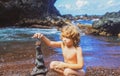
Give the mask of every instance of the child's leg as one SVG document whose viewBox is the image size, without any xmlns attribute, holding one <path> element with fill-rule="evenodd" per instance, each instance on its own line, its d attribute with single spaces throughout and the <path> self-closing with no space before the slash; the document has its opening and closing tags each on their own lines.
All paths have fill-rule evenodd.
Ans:
<svg viewBox="0 0 120 76">
<path fill-rule="evenodd" d="M 50 64 L 50 69 L 55 71 L 61 74 L 63 74 L 64 69 L 58 67 L 56 66 L 62 62 L 59 61 L 52 61 Z"/>
<path fill-rule="evenodd" d="M 82 68 L 82 70 L 73 70 L 69 68 L 66 68 L 64 71 L 64 75 L 67 76 L 85 76 L 85 72 Z"/>
</svg>

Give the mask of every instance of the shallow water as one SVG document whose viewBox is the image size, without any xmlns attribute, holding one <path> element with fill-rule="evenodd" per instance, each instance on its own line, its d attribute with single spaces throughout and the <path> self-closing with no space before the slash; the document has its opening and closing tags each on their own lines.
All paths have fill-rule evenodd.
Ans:
<svg viewBox="0 0 120 76">
<path fill-rule="evenodd" d="M 31 38 L 34 33 L 39 32 L 43 33 L 45 35 L 52 40 L 60 40 L 59 34 L 60 36 L 60 31 L 57 31 L 57 29 L 47 29 L 29 28 L 1 28 L 0 31 L 0 63 L 6 62 L 10 62 L 22 60 L 30 59 L 34 57 L 35 56 L 34 51 L 35 46 L 34 44 L 37 39 L 35 39 Z M 81 46 L 83 50 L 83 54 L 85 63 L 85 65 L 90 66 L 98 66 L 115 67 L 120 67 L 120 39 L 116 37 L 106 37 L 96 36 L 86 35 L 82 35 L 81 38 L 80 46 Z M 55 49 L 53 50 L 59 53 L 60 55 L 58 59 L 61 60 L 62 60 L 62 57 L 61 57 L 61 53 L 61 49 Z M 46 49 L 47 53 L 45 56 L 48 57 L 48 60 L 49 60 L 49 57 L 53 55 L 55 53 L 51 53 L 51 51 L 47 51 Z M 56 55 L 56 59 L 57 57 Z"/>
<path fill-rule="evenodd" d="M 74 21 L 72 22 L 76 24 L 78 23 L 86 25 L 92 25 L 94 21 L 92 20 L 80 20 L 82 19 Z"/>
</svg>

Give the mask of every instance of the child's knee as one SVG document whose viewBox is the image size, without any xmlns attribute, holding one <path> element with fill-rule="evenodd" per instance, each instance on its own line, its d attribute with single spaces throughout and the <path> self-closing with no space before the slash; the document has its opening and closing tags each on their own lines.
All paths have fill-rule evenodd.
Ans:
<svg viewBox="0 0 120 76">
<path fill-rule="evenodd" d="M 71 72 L 72 71 L 68 68 L 66 68 L 63 73 L 64 73 L 65 76 L 69 76 Z"/>
<path fill-rule="evenodd" d="M 81 76 L 85 76 L 85 69 L 84 71 L 83 69 L 79 71 L 80 75 Z"/>
<path fill-rule="evenodd" d="M 50 69 L 54 69 L 56 65 L 56 61 L 52 61 L 50 64 Z"/>
</svg>

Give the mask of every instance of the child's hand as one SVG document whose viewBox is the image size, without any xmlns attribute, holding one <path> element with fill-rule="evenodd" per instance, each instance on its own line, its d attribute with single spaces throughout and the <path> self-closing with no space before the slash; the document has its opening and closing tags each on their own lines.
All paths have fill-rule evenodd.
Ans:
<svg viewBox="0 0 120 76">
<path fill-rule="evenodd" d="M 60 67 L 58 68 L 65 69 L 65 66 L 63 62 L 60 62 L 56 67 L 56 68 Z"/>
<path fill-rule="evenodd" d="M 35 33 L 32 37 L 33 38 L 39 38 L 39 39 L 43 37 L 43 34 L 39 33 Z"/>
</svg>

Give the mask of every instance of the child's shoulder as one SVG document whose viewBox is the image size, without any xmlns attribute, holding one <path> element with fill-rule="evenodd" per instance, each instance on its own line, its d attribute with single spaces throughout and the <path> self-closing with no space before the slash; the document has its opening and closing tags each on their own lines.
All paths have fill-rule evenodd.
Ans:
<svg viewBox="0 0 120 76">
<path fill-rule="evenodd" d="M 77 51 L 82 51 L 82 49 L 79 45 L 77 48 Z"/>
<path fill-rule="evenodd" d="M 82 49 L 79 45 L 77 48 L 78 49 Z"/>
</svg>

